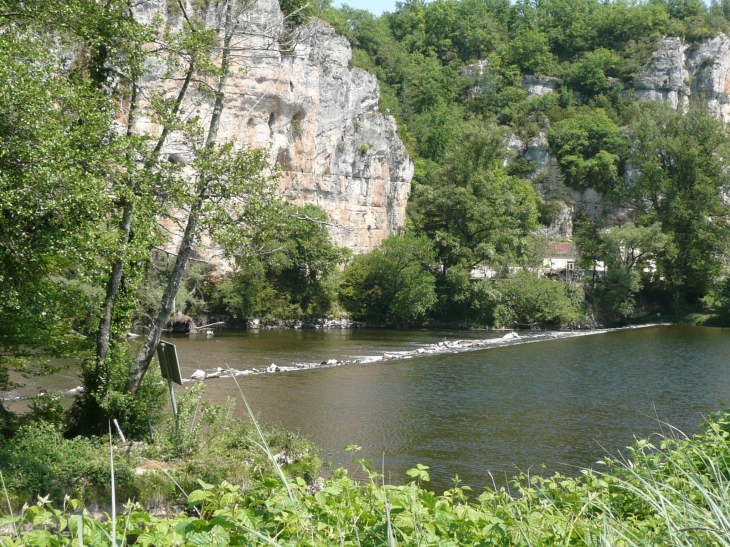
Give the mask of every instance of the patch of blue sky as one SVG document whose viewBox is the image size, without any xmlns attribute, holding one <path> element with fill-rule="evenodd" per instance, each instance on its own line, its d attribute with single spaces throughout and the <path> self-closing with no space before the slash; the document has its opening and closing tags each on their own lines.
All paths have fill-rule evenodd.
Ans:
<svg viewBox="0 0 730 547">
<path fill-rule="evenodd" d="M 396 0 L 334 0 L 332 5 L 339 8 L 345 4 L 353 8 L 366 10 L 378 16 L 385 12 L 391 12 L 395 11 Z"/>
</svg>

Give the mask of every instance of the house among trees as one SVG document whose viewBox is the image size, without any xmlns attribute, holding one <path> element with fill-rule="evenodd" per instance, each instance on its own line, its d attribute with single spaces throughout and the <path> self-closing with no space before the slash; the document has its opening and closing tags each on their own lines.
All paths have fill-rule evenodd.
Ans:
<svg viewBox="0 0 730 547">
<path fill-rule="evenodd" d="M 544 275 L 550 277 L 554 277 L 567 278 L 567 274 L 572 274 L 576 269 L 576 263 L 578 254 L 575 247 L 572 242 L 555 242 L 549 244 L 547 255 L 543 262 L 543 267 L 539 270 L 539 275 Z"/>
</svg>

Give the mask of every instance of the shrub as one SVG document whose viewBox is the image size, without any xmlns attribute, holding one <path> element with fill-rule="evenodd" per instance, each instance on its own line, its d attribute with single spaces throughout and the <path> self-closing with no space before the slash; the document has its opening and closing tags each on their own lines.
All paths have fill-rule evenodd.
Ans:
<svg viewBox="0 0 730 547">
<path fill-rule="evenodd" d="M 255 317 L 284 320 L 306 317 L 322 317 L 330 312 L 335 301 L 340 273 L 338 267 L 350 254 L 348 249 L 338 247 L 331 242 L 328 230 L 329 220 L 326 212 L 311 204 L 291 208 L 291 216 L 296 218 L 260 246 L 266 251 L 252 256 L 240 257 L 236 265 L 236 271 L 225 280 L 216 284 L 210 292 L 215 310 L 228 313 L 237 318 Z"/>
<path fill-rule="evenodd" d="M 166 388 L 161 379 L 159 367 L 153 365 L 146 375 L 141 387 L 136 394 L 123 392 L 132 358 L 133 348 L 125 341 L 111 344 L 109 353 L 103 367 L 92 357 L 81 362 L 81 374 L 84 390 L 75 400 L 67 415 L 67 436 L 79 435 L 96 436 L 107 434 L 108 428 L 108 420 L 117 419 L 126 435 L 133 439 L 142 439 L 148 437 L 148 418 L 153 422 L 157 422 L 161 415 L 160 409 L 165 407 Z"/>
<path fill-rule="evenodd" d="M 357 460 L 369 480 L 357 483 L 344 469 L 337 470 L 318 488 L 310 488 L 303 479 L 264 475 L 244 489 L 226 480 L 216 486 L 201 480 L 186 498 L 189 511 L 170 518 L 159 518 L 132 504 L 117 529 L 131 543 L 144 546 L 201 545 L 307 545 L 311 547 L 405 545 L 472 547 L 476 545 L 508 547 L 531 545 L 622 546 L 703 546 L 728 547 L 730 534 L 728 493 L 730 472 L 729 414 L 712 416 L 707 431 L 690 439 L 673 430 L 673 435 L 639 441 L 629 449 L 631 460 L 606 460 L 602 471 L 583 470 L 575 479 L 558 474 L 551 477 L 521 474 L 511 481 L 510 490 L 485 488 L 477 497 L 455 477 L 454 486 L 441 494 L 428 491 L 429 467 L 420 464 L 406 472 L 413 482 L 398 486 L 386 484 L 368 460 Z M 109 545 L 110 518 L 70 517 L 79 505 L 73 501 L 57 511 L 47 499 L 23 508 L 18 515 L 0 519 L 10 537 L 0 538 L 1 545 L 75 545 L 82 534 L 88 545 Z"/>
<path fill-rule="evenodd" d="M 63 499 L 64 495 L 69 494 L 81 499 L 88 498 L 95 499 L 99 496 L 106 498 L 109 484 L 109 461 L 108 444 L 100 437 L 65 440 L 52 424 L 41 421 L 21 427 L 15 437 L 10 440 L 0 439 L 0 466 L 8 489 L 16 500 L 22 502 L 32 499 L 37 495 L 47 495 L 54 499 Z M 117 484 L 121 491 L 125 491 L 132 473 L 125 461 L 117 461 Z"/>
<path fill-rule="evenodd" d="M 357 318 L 379 324 L 400 325 L 411 324 L 423 320 L 436 302 L 434 287 L 435 279 L 428 269 L 435 259 L 431 242 L 425 238 L 412 236 L 400 237 L 393 235 L 386 239 L 379 248 L 368 254 L 358 256 L 345 268 L 343 283 L 340 289 L 340 300 L 347 310 Z"/>
<path fill-rule="evenodd" d="M 303 133 L 302 120 L 295 118 L 291 120 L 291 126 L 292 136 L 296 138 L 300 137 Z"/>
<path fill-rule="evenodd" d="M 198 487 L 198 480 L 217 483 L 226 480 L 240 484 L 251 483 L 256 476 L 272 472 L 273 465 L 259 446 L 261 442 L 252 422 L 234 418 L 235 403 L 231 398 L 225 406 L 210 405 L 202 400 L 204 385 L 200 383 L 185 390 L 179 400 L 177 420 L 166 408 L 167 419 L 155 427 L 155 444 L 136 443 L 125 446 L 118 444 L 115 430 L 114 462 L 117 501 L 132 499 L 144 503 L 157 502 L 176 503 L 180 495 L 177 484 L 187 492 Z M 87 503 L 109 504 L 110 496 L 110 457 L 108 436 L 65 439 L 52 423 L 39 421 L 21 426 L 14 438 L 8 439 L 0 438 L 0 468 L 13 504 L 18 506 L 46 495 L 58 501 L 68 494 Z M 316 448 L 296 433 L 287 432 L 275 426 L 264 425 L 262 429 L 268 445 L 288 471 L 311 480 L 318 474 L 321 464 Z M 167 470 L 167 474 L 159 471 L 160 467 Z"/>
<path fill-rule="evenodd" d="M 583 316 L 583 292 L 580 286 L 538 277 L 531 273 L 523 270 L 510 279 L 498 280 L 495 284 L 500 297 L 495 310 L 495 323 L 499 326 L 515 326 L 536 328 L 556 328 L 576 325 Z"/>
<path fill-rule="evenodd" d="M 542 202 L 538 206 L 540 223 L 549 227 L 558 221 L 563 211 L 563 203 L 558 200 L 551 200 Z"/>
</svg>

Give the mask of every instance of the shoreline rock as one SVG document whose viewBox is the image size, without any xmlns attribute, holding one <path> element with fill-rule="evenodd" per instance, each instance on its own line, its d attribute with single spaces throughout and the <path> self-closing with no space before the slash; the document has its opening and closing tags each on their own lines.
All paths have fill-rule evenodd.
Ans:
<svg viewBox="0 0 730 547">
<path fill-rule="evenodd" d="M 349 329 L 364 328 L 368 326 L 364 323 L 345 318 L 339 318 L 333 319 L 325 318 L 321 318 L 298 320 L 282 320 L 274 319 L 265 321 L 258 318 L 249 318 L 247 321 L 247 329 L 251 330 L 262 329 L 268 330 L 285 329 Z"/>
</svg>

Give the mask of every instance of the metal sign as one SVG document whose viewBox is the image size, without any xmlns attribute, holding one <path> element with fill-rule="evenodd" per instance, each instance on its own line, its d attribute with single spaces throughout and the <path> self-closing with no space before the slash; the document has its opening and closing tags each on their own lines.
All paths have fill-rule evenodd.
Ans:
<svg viewBox="0 0 730 547">
<path fill-rule="evenodd" d="M 158 359 L 160 364 L 162 377 L 167 380 L 182 385 L 182 378 L 175 345 L 162 341 L 161 341 L 157 348 Z"/>
</svg>

